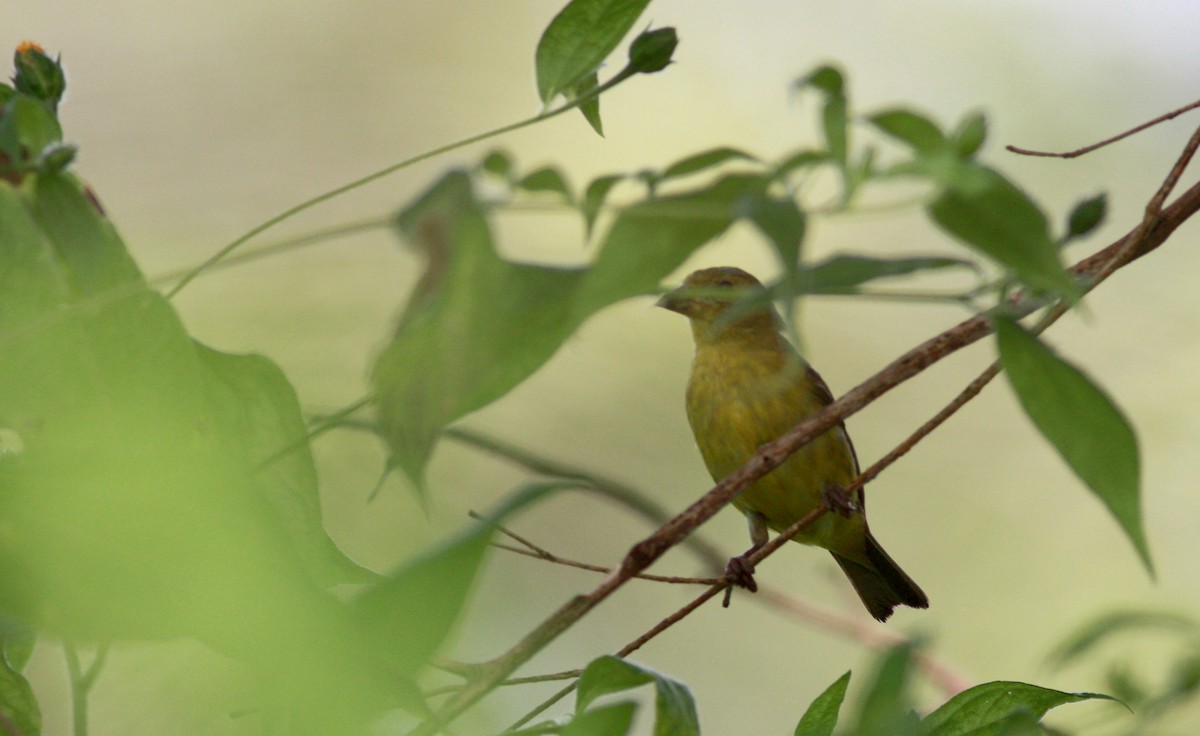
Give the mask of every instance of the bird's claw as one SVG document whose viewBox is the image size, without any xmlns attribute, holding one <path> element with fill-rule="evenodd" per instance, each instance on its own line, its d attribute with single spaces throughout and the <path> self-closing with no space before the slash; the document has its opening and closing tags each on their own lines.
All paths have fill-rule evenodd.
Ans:
<svg viewBox="0 0 1200 736">
<path fill-rule="evenodd" d="M 725 571 L 725 576 L 730 585 L 726 588 L 723 606 L 728 608 L 733 587 L 740 587 L 752 592 L 757 592 L 757 584 L 754 578 L 754 565 L 750 563 L 745 555 L 729 558 Z"/>
<path fill-rule="evenodd" d="M 859 509 L 855 501 L 842 486 L 830 483 L 825 485 L 822 494 L 822 501 L 829 510 L 844 517 L 849 517 Z"/>
</svg>

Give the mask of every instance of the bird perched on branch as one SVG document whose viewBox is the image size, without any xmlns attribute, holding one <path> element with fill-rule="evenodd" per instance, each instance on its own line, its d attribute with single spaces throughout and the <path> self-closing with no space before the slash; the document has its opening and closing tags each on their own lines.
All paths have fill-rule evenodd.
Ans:
<svg viewBox="0 0 1200 736">
<path fill-rule="evenodd" d="M 832 402 L 833 398 L 826 384 L 783 336 L 781 320 L 755 277 L 735 267 L 701 269 L 688 276 L 682 287 L 664 296 L 657 305 L 689 317 L 696 349 L 685 401 L 688 418 L 706 466 L 715 481 L 722 479 L 745 464 L 759 449 Z M 829 549 L 873 618 L 884 622 L 898 604 L 927 609 L 928 597 L 883 550 L 868 529 L 861 490 L 848 499 L 843 491 L 859 474 L 857 458 L 844 425 L 839 423 L 796 451 L 785 462 L 741 492 L 731 503 L 747 517 L 753 548 L 730 561 L 729 578 L 754 591 L 753 570 L 745 558 L 768 541 L 769 530 L 782 531 L 823 504 L 832 509 L 796 535 L 793 540 Z"/>
</svg>

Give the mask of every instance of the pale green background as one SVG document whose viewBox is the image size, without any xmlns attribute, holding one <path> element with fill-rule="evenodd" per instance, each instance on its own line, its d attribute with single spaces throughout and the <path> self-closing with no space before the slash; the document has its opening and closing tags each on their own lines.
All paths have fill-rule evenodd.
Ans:
<svg viewBox="0 0 1200 736">
<path fill-rule="evenodd" d="M 71 2 L 0 0 L 0 50 L 30 37 L 64 58 L 70 86 L 62 114 L 68 138 L 82 147 L 77 163 L 151 277 L 196 263 L 241 233 L 292 204 L 405 157 L 537 112 L 532 51 L 559 2 Z M 1002 152 L 1003 143 L 1063 150 L 1098 140 L 1194 99 L 1200 7 L 1188 2 L 694 2 L 658 0 L 642 20 L 679 28 L 678 62 L 662 74 L 633 81 L 604 99 L 605 140 L 572 115 L 427 163 L 304 215 L 257 242 L 393 211 L 450 166 L 473 163 L 489 146 L 504 146 L 528 169 L 554 161 L 578 183 L 600 173 L 664 165 L 687 153 L 727 143 L 773 158 L 813 140 L 812 108 L 789 97 L 788 83 L 821 61 L 842 63 L 859 111 L 912 101 L 947 124 L 976 107 L 989 113 L 992 131 L 984 155 L 1028 187 L 1059 220 L 1077 198 L 1108 190 L 1113 214 L 1100 235 L 1068 252 L 1077 258 L 1130 228 L 1197 120 L 1188 117 L 1074 162 L 1025 159 Z M 1049 337 L 1102 383 L 1123 406 L 1142 439 L 1147 529 L 1160 580 L 1149 581 L 1116 526 L 1032 430 L 1002 380 L 868 489 L 874 532 L 931 596 L 930 612 L 900 611 L 889 629 L 925 635 L 934 653 L 973 680 L 1019 679 L 1071 690 L 1102 690 L 1097 668 L 1049 672 L 1042 658 L 1059 637 L 1097 611 L 1142 605 L 1194 612 L 1200 609 L 1196 438 L 1200 436 L 1194 226 L 1187 226 L 1163 250 L 1122 273 Z M 530 382 L 463 423 L 638 485 L 669 507 L 679 509 L 710 486 L 682 415 L 682 395 L 691 343 L 683 321 L 640 298 L 594 317 Z M 262 352 L 281 364 L 312 411 L 340 406 L 362 395 L 368 368 L 422 264 L 380 230 L 256 262 L 198 280 L 176 301 L 191 331 L 218 349 Z M 866 675 L 864 648 L 740 596 L 730 611 L 709 605 L 634 657 L 691 685 L 706 734 L 788 734 L 808 701 L 847 668 Z M 405 484 L 393 479 L 373 505 L 363 503 L 384 458 L 366 436 L 341 433 L 317 442 L 328 531 L 354 559 L 381 571 L 466 522 L 466 510 L 487 508 L 523 478 L 510 467 L 445 441 L 430 465 L 431 515 L 427 523 Z M 252 732 L 255 719 L 229 722 L 226 714 L 243 706 L 219 657 L 186 643 L 118 646 L 93 698 L 93 735 Z M 953 308 L 823 299 L 804 308 L 806 348 L 837 394 L 848 389 L 904 350 L 964 316 Z M 499 553 L 493 556 L 455 649 L 463 659 L 495 655 L 566 598 L 595 584 L 596 576 Z M 607 504 L 571 494 L 513 522 L 521 532 L 561 555 L 609 565 L 650 529 Z M 569 669 L 625 643 L 690 598 L 691 591 L 641 583 L 629 586 L 527 668 L 527 674 Z M 873 461 L 945 402 L 994 356 L 983 343 L 879 401 L 849 423 L 864 462 Z M 808 247 L 815 256 L 841 251 L 907 254 L 951 249 L 913 209 L 898 219 L 883 213 L 814 222 Z M 582 259 L 578 220 L 567 213 L 502 214 L 497 223 L 506 255 L 570 263 Z M 763 565 L 759 581 L 862 618 L 826 555 L 796 547 Z M 69 720 L 60 653 L 49 643 L 37 651 L 29 673 L 47 710 L 45 734 L 65 734 Z M 730 263 L 770 276 L 770 255 L 740 227 L 684 267 Z M 552 689 L 540 687 L 494 695 L 458 732 L 499 730 Z M 740 519 L 726 511 L 703 531 L 732 552 L 747 544 Z M 1094 726 L 1119 715 L 1116 705 L 1073 705 L 1076 718 Z M 692 574 L 694 560 L 680 552 L 654 570 Z"/>
</svg>

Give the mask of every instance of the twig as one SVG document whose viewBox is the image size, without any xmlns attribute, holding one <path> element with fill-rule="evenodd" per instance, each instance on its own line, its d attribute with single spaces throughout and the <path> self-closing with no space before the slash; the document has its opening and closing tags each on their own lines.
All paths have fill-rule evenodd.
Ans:
<svg viewBox="0 0 1200 736">
<path fill-rule="evenodd" d="M 666 508 L 650 499 L 648 495 L 638 489 L 604 475 L 594 473 L 557 461 L 546 458 L 478 431 L 460 427 L 452 427 L 443 431 L 442 435 L 505 458 L 539 474 L 568 478 L 576 478 L 584 482 L 580 489 L 591 491 L 614 501 L 635 512 L 656 525 L 660 525 L 672 517 Z M 685 544 L 702 559 L 706 566 L 715 571 L 723 569 L 728 556 L 713 544 L 700 537 L 688 537 Z"/>
<path fill-rule="evenodd" d="M 73 644 L 69 642 L 62 642 L 68 668 L 73 710 L 73 736 L 88 736 L 88 696 L 106 661 L 108 650 L 107 644 L 101 644 L 86 671 L 82 668 L 78 653 Z"/>
<path fill-rule="evenodd" d="M 1041 157 L 1051 157 L 1069 159 L 1083 155 L 1121 140 L 1151 127 L 1174 118 L 1193 109 L 1200 107 L 1200 101 L 1196 101 L 1117 135 L 1094 144 L 1068 152 L 1048 152 L 1026 149 L 1011 145 L 1005 147 L 1008 151 L 1022 155 Z"/>
</svg>

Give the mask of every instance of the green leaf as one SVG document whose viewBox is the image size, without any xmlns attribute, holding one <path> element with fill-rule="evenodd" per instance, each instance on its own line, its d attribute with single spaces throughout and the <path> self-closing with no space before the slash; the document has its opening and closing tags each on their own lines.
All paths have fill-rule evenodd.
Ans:
<svg viewBox="0 0 1200 736">
<path fill-rule="evenodd" d="M 530 192 L 549 192 L 559 195 L 566 203 L 571 204 L 575 201 L 569 186 L 561 172 L 557 169 L 552 167 L 544 167 L 533 172 L 518 181 L 515 187 Z"/>
<path fill-rule="evenodd" d="M 810 87 L 822 93 L 825 98 L 821 117 L 828 155 L 844 168 L 847 161 L 848 148 L 847 109 L 848 105 L 845 93 L 844 77 L 840 70 L 830 65 L 825 65 L 818 68 L 795 82 L 794 86 L 798 91 Z"/>
<path fill-rule="evenodd" d="M 471 524 L 464 533 L 404 564 L 381 582 L 353 600 L 352 609 L 360 627 L 376 645 L 376 657 L 402 676 L 411 677 L 417 674 L 442 645 L 460 615 L 496 528 L 504 519 L 562 489 L 576 486 L 577 482 L 554 481 L 528 484 L 513 494 L 497 509 L 488 514 L 485 521 Z"/>
<path fill-rule="evenodd" d="M 587 187 L 580 208 L 585 220 L 585 234 L 590 238 L 595 222 L 612 188 L 620 181 L 626 177 L 622 175 L 606 175 L 594 179 Z"/>
<path fill-rule="evenodd" d="M 436 438 L 445 425 L 503 395 L 543 365 L 584 320 L 602 308 L 626 298 L 657 292 L 659 283 L 699 247 L 724 231 L 737 218 L 735 203 L 748 192 L 759 192 L 764 184 L 757 178 L 728 177 L 701 189 L 639 203 L 619 213 L 602 242 L 595 263 L 588 269 L 568 269 L 507 262 L 496 253 L 489 224 L 465 174 L 457 171 L 448 175 L 399 216 L 399 227 L 409 241 L 425 251 L 429 266 L 415 289 L 394 336 L 377 361 L 373 376 L 379 408 L 379 429 L 392 451 L 392 464 L 403 469 L 418 486 Z"/>
<path fill-rule="evenodd" d="M 36 641 L 36 635 L 34 631 L 26 626 L 15 622 L 0 619 L 0 656 L 7 665 L 17 672 L 21 672 L 24 668 L 32 654 Z"/>
<path fill-rule="evenodd" d="M 593 73 L 627 33 L 648 4 L 650 0 L 572 0 L 554 18 L 543 33 L 536 50 L 535 61 L 539 97 L 546 105 L 556 96 L 565 92 L 586 76 Z"/>
<path fill-rule="evenodd" d="M 583 713 L 598 697 L 652 683 L 656 691 L 656 708 L 654 730 L 655 736 L 699 736 L 698 718 L 690 691 L 682 683 L 616 657 L 605 656 L 594 660 L 586 667 L 578 682 L 576 705 L 576 713 Z"/>
<path fill-rule="evenodd" d="M 1093 197 L 1079 202 L 1073 209 L 1068 219 L 1067 231 L 1064 241 L 1082 237 L 1092 232 L 1104 222 L 1107 214 L 1107 195 L 1102 193 Z"/>
<path fill-rule="evenodd" d="M 866 256 L 840 255 L 806 267 L 801 271 L 798 283 L 800 293 L 854 293 L 864 284 L 877 279 L 907 275 L 921 271 L 938 270 L 955 267 L 964 267 L 979 271 L 973 262 L 962 259 L 943 257 L 912 257 L 883 259 Z"/>
<path fill-rule="evenodd" d="M 37 159 L 45 148 L 62 140 L 62 132 L 59 122 L 47 104 L 25 94 L 16 94 L 9 99 L 0 112 L 0 152 L 5 153 L 12 162 L 31 162 Z"/>
<path fill-rule="evenodd" d="M 911 644 L 902 644 L 891 649 L 882 658 L 874 679 L 870 685 L 860 709 L 858 727 L 852 732 L 858 736 L 905 736 L 916 732 L 918 720 L 912 708 L 909 679 L 911 664 Z"/>
<path fill-rule="evenodd" d="M 586 711 L 575 716 L 561 731 L 562 736 L 624 736 L 629 733 L 637 706 L 634 702 L 620 702 Z"/>
<path fill-rule="evenodd" d="M 311 574 L 315 583 L 322 587 L 345 583 L 367 582 L 376 576 L 348 559 L 328 536 L 323 527 L 316 468 L 307 439 L 308 433 L 295 391 L 277 366 L 264 356 L 226 354 L 195 343 L 197 356 L 206 373 L 208 392 L 221 428 L 218 439 L 223 442 L 223 456 L 236 461 L 246 475 L 252 475 L 255 483 L 254 493 L 267 501 L 296 558 Z"/>
<path fill-rule="evenodd" d="M 717 166 L 731 160 L 742 160 L 758 162 L 758 158 L 742 150 L 729 147 L 717 147 L 684 158 L 672 164 L 665 169 L 660 177 L 661 181 L 697 173 Z"/>
<path fill-rule="evenodd" d="M 1026 413 L 1072 469 L 1109 509 L 1135 547 L 1148 571 L 1153 575 L 1153 566 L 1144 533 L 1140 507 L 1140 467 L 1138 447 L 1134 431 L 1111 399 L 1080 370 L 1063 359 L 1009 317 L 995 316 L 993 320 L 1003 367 Z"/>
<path fill-rule="evenodd" d="M 1076 299 L 1080 292 L 1060 261 L 1058 248 L 1050 235 L 1047 220 L 1040 208 L 1024 193 L 995 170 L 976 164 L 964 164 L 956 171 L 954 180 L 947 183 L 939 197 L 927 207 L 929 215 L 942 229 L 1001 264 L 1011 269 L 1020 280 L 1035 290 L 1055 292 Z"/>
<path fill-rule="evenodd" d="M 748 197 L 745 206 L 747 210 L 747 217 L 771 242 L 786 272 L 794 275 L 799 267 L 799 261 L 806 229 L 807 217 L 792 198 Z"/>
<path fill-rule="evenodd" d="M 19 733 L 23 736 L 38 736 L 41 732 L 41 712 L 36 698 L 29 683 L 20 673 L 9 666 L 7 662 L 0 661 L 0 723 L 10 724 L 12 728 L 4 728 L 5 732 Z"/>
<path fill-rule="evenodd" d="M 1047 658 L 1052 665 L 1061 666 L 1074 660 L 1110 637 L 1128 631 L 1155 629 L 1186 634 L 1200 642 L 1200 622 L 1190 616 L 1166 612 L 1144 611 L 1119 611 L 1103 615 L 1088 622 L 1061 642 Z"/>
<path fill-rule="evenodd" d="M 976 112 L 965 116 L 951 137 L 952 147 L 957 156 L 964 160 L 970 160 L 985 142 L 987 133 L 987 123 L 986 118 L 982 113 Z"/>
<path fill-rule="evenodd" d="M 927 117 L 906 109 L 894 109 L 868 116 L 867 120 L 882 132 L 909 146 L 919 153 L 932 151 L 945 147 L 946 137 L 937 125 Z"/>
<path fill-rule="evenodd" d="M 671 63 L 674 52 L 678 44 L 678 38 L 674 28 L 668 27 L 643 31 L 631 42 L 628 53 L 628 63 L 624 72 L 653 73 L 663 70 Z"/>
<path fill-rule="evenodd" d="M 1015 721 L 1028 724 L 1027 718 L 1015 714 L 1025 713 L 1033 716 L 1033 723 L 1039 720 L 1050 710 L 1061 705 L 1095 699 L 1113 700 L 1105 695 L 1090 693 L 1067 693 L 1019 682 L 996 681 L 976 686 L 956 695 L 921 721 L 920 736 L 997 736 L 1011 732 Z"/>
<path fill-rule="evenodd" d="M 814 700 L 800 720 L 795 729 L 794 736 L 831 736 L 838 721 L 838 716 L 852 673 L 848 671 Z"/>
<path fill-rule="evenodd" d="M 830 161 L 828 152 L 820 151 L 804 150 L 790 155 L 775 166 L 772 173 L 772 180 L 784 179 L 794 171 L 806 168 Z"/>
<path fill-rule="evenodd" d="M 513 165 L 510 157 L 505 151 L 499 150 L 493 150 L 486 155 L 482 160 L 480 164 L 480 168 L 490 174 L 506 181 L 510 181 L 513 177 Z"/>
<path fill-rule="evenodd" d="M 600 95 L 587 96 L 598 88 L 598 74 L 594 72 L 583 78 L 569 89 L 567 93 L 568 97 L 573 100 L 587 97 L 580 105 L 580 113 L 599 136 L 604 137 L 603 126 L 600 111 Z"/>
</svg>

